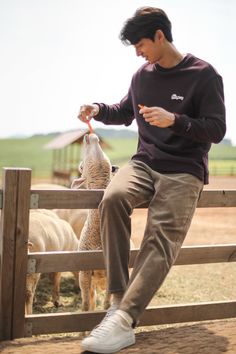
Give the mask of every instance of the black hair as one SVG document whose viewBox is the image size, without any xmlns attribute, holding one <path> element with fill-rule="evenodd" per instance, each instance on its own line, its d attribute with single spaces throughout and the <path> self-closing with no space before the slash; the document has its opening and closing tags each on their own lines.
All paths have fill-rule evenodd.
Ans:
<svg viewBox="0 0 236 354">
<path fill-rule="evenodd" d="M 158 8 L 152 7 L 142 7 L 137 9 L 134 15 L 126 21 L 120 33 L 119 37 L 124 44 L 130 45 L 130 44 L 134 45 L 138 43 L 141 39 L 146 38 L 150 39 L 154 41 L 155 34 L 157 30 L 161 30 L 168 41 L 172 43 L 173 39 L 171 29 L 171 23 L 169 19 L 164 11 Z"/>
</svg>

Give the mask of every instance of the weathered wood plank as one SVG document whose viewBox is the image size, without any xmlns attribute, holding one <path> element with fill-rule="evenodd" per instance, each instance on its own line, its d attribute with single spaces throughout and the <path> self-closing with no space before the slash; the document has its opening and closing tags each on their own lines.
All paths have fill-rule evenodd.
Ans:
<svg viewBox="0 0 236 354">
<path fill-rule="evenodd" d="M 93 329 L 102 319 L 106 313 L 103 311 L 98 311 L 94 312 L 72 313 L 55 313 L 52 315 L 48 314 L 30 315 L 25 316 L 25 337 L 40 334 L 64 333 L 85 331 Z"/>
<path fill-rule="evenodd" d="M 219 301 L 217 302 L 206 302 L 190 304 L 185 304 L 165 306 L 154 308 L 150 308 L 145 311 L 142 317 L 139 325 L 143 326 L 169 324 L 176 323 L 193 322 L 211 320 L 216 320 L 226 318 L 236 318 L 236 301 Z"/>
<path fill-rule="evenodd" d="M 0 339 L 7 340 L 12 338 L 12 317 L 14 293 L 14 278 L 15 256 L 15 237 L 16 229 L 17 207 L 17 191 L 18 171 L 6 168 L 3 168 L 3 187 L 2 191 L 3 195 L 3 206 L 1 214 L 0 245 Z"/>
<path fill-rule="evenodd" d="M 198 207 L 236 207 L 236 189 L 232 190 L 229 190 L 225 189 L 226 190 L 204 190 L 198 203 Z"/>
<path fill-rule="evenodd" d="M 31 268 L 28 272 L 46 273 L 55 271 L 56 268 L 58 272 L 69 271 L 83 270 L 94 269 L 104 269 L 104 262 L 103 258 L 102 251 L 96 251 L 66 252 L 48 252 L 46 253 L 42 252 L 36 253 L 32 253 L 28 255 L 29 263 L 28 269 Z M 36 260 L 35 269 L 32 265 L 32 261 Z"/>
<path fill-rule="evenodd" d="M 80 208 L 84 209 L 93 208 L 97 208 L 103 196 L 104 190 L 72 190 L 68 189 L 62 190 L 41 190 L 31 189 L 31 196 L 37 196 L 37 202 L 33 208 L 43 208 L 54 209 L 52 208 L 62 209 L 66 208 L 71 209 Z M 198 203 L 198 207 L 236 207 L 236 190 L 204 190 Z M 139 208 L 145 208 L 149 205 L 144 204 L 139 206 Z"/>
<path fill-rule="evenodd" d="M 36 195 L 37 202 L 31 208 L 65 209 L 80 209 L 97 208 L 103 196 L 104 192 L 103 190 L 67 190 L 69 189 L 61 190 L 43 190 L 31 189 L 31 199 L 33 200 Z M 208 207 L 236 207 L 236 190 L 204 190 L 198 203 L 197 207 L 203 208 Z M 143 204 L 137 208 L 145 208 L 149 205 Z M 0 200 L 1 202 L 3 192 L 0 188 Z M 0 209 L 2 208 L 0 203 Z"/>
<path fill-rule="evenodd" d="M 176 260 L 175 265 L 185 265 L 198 264 L 215 263 L 232 262 L 236 262 L 236 244 L 219 244 L 217 245 L 206 245 L 186 246 L 182 247 L 179 255 Z"/>
<path fill-rule="evenodd" d="M 36 272 L 43 273 L 52 272 L 56 270 L 61 272 L 66 271 L 71 271 L 93 269 L 104 269 L 104 263 L 102 251 L 97 250 L 93 251 L 65 252 L 32 253 L 28 255 L 29 264 L 32 264 L 32 260 L 35 260 L 35 268 L 32 268 L 32 272 Z M 174 265 L 202 264 L 209 263 L 236 262 L 236 244 L 229 245 L 222 245 L 190 246 L 186 246 L 182 247 L 179 255 Z M 136 256 L 139 250 L 137 249 L 131 251 L 130 266 L 132 268 Z"/>
<path fill-rule="evenodd" d="M 31 190 L 31 198 L 32 200 L 32 195 L 36 195 L 38 202 L 35 206 L 35 208 L 58 209 L 90 209 L 97 208 L 103 196 L 104 192 L 103 190 L 86 190 L 81 189 L 81 190 L 68 189 L 62 190 Z"/>
<path fill-rule="evenodd" d="M 13 305 L 12 322 L 13 320 L 12 329 L 12 338 L 19 338 L 24 336 L 24 327 L 25 305 L 25 293 L 26 283 L 27 265 L 28 243 L 29 218 L 30 196 L 31 174 L 31 169 L 20 169 L 18 172 L 18 185 L 17 206 L 17 210 L 15 242 L 15 254 L 14 277 L 14 290 Z"/>
<path fill-rule="evenodd" d="M 214 302 L 190 304 L 164 306 L 152 308 L 147 308 L 141 318 L 138 326 L 142 326 L 159 325 L 175 323 L 193 322 L 209 320 L 216 320 L 226 318 L 232 318 L 236 317 L 236 301 L 227 301 L 223 302 Z M 51 315 L 47 314 L 26 316 L 25 321 L 25 336 L 43 334 L 77 332 L 89 330 L 93 329 L 101 320 L 105 316 L 105 311 L 95 311 L 97 312 L 75 313 L 60 313 Z"/>
</svg>

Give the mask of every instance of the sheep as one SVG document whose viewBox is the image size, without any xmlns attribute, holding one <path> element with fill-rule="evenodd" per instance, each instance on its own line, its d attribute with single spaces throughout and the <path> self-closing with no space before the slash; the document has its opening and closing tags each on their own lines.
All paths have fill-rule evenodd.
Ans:
<svg viewBox="0 0 236 354">
<path fill-rule="evenodd" d="M 86 209 L 54 209 L 55 213 L 62 219 L 66 220 L 72 227 L 78 239 L 80 238 L 81 232 L 88 215 L 88 210 Z"/>
<path fill-rule="evenodd" d="M 53 210 L 60 218 L 65 220 L 69 222 L 69 223 L 72 227 L 79 240 L 81 232 L 81 231 L 87 217 L 88 211 L 85 209 L 53 209 Z M 39 184 L 35 184 L 31 185 L 31 189 L 57 189 L 69 189 L 66 187 L 58 184 L 48 183 L 41 183 Z"/>
<path fill-rule="evenodd" d="M 31 210 L 29 220 L 29 228 L 28 251 L 29 253 L 36 252 L 63 251 L 77 251 L 79 246 L 79 242 L 70 224 L 66 221 L 59 218 L 53 211 L 47 210 L 40 209 L 36 210 Z M 25 310 L 26 314 L 32 314 L 33 301 L 37 285 L 40 278 L 40 273 L 31 273 L 27 274 L 26 285 L 26 293 Z M 59 306 L 59 292 L 61 273 L 57 272 L 58 273 L 53 273 L 54 283 L 52 294 L 52 300 L 55 306 Z"/>
<path fill-rule="evenodd" d="M 79 166 L 79 169 L 81 173 L 81 177 L 79 179 L 75 179 L 72 183 L 71 188 L 78 188 L 82 186 L 88 189 L 105 189 L 111 180 L 112 172 L 112 167 L 109 159 L 101 149 L 97 135 L 92 133 L 84 136 L 82 151 L 82 161 Z M 82 305 L 82 311 L 94 310 L 96 306 L 96 294 L 98 290 L 106 291 L 103 306 L 106 310 L 110 305 L 110 295 L 106 290 L 106 278 L 105 271 L 93 270 L 95 271 L 79 271 L 79 282 L 81 291 Z M 98 209 L 89 209 L 87 218 L 81 233 L 79 244 L 79 251 L 90 250 L 97 250 L 102 249 L 100 230 L 100 218 Z"/>
<path fill-rule="evenodd" d="M 67 221 L 72 227 L 78 239 L 80 238 L 81 231 L 84 225 L 88 213 L 87 209 L 52 209 L 52 211 L 56 213 L 60 218 Z M 44 189 L 51 189 L 53 190 L 70 189 L 66 187 L 58 184 L 48 183 L 39 183 L 37 184 L 33 184 L 31 185 L 31 189 L 41 190 Z M 79 288 L 79 284 L 78 277 L 77 273 L 74 273 L 75 277 L 75 284 L 76 288 Z"/>
</svg>

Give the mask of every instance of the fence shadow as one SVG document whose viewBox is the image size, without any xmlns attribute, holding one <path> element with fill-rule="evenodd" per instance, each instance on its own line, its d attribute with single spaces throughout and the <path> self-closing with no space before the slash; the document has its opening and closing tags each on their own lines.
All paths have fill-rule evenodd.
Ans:
<svg viewBox="0 0 236 354">
<path fill-rule="evenodd" d="M 135 353 L 144 354 L 156 354 L 158 353 L 165 354 L 219 354 L 226 353 L 229 345 L 229 340 L 225 335 L 220 335 L 213 329 L 203 324 L 196 324 L 192 325 L 188 325 L 177 327 L 164 329 L 155 331 L 138 333 L 137 336 L 136 346 L 125 349 L 122 353 L 127 354 Z"/>
<path fill-rule="evenodd" d="M 212 354 L 234 353 L 233 343 L 236 332 L 235 320 L 225 325 L 225 321 L 217 321 L 213 322 L 189 325 L 183 325 L 179 327 L 171 327 L 158 330 L 154 330 L 143 332 L 136 333 L 136 344 L 128 348 L 122 350 L 122 354 Z M 77 334 L 72 334 L 64 336 L 43 336 L 35 338 L 28 338 L 16 339 L 12 341 L 5 341 L 0 344 L 0 350 L 2 354 L 30 354 L 34 353 L 37 354 L 45 352 L 47 354 L 54 354 L 66 351 L 72 354 L 89 354 L 89 352 L 81 351 L 80 346 L 80 340 Z"/>
</svg>

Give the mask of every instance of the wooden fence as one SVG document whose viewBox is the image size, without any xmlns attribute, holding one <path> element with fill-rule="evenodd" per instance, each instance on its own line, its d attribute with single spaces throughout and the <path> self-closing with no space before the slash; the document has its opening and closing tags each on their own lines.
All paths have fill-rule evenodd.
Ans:
<svg viewBox="0 0 236 354">
<path fill-rule="evenodd" d="M 97 208 L 103 194 L 103 190 L 31 190 L 31 169 L 18 169 L 4 168 L 2 187 L 0 194 L 1 221 L 0 228 L 0 339 L 5 340 L 41 334 L 61 333 L 91 330 L 104 317 L 104 311 L 66 313 L 31 315 L 25 315 L 25 296 L 26 274 L 34 272 L 46 273 L 56 271 L 71 271 L 89 269 L 103 269 L 104 265 L 101 251 L 45 253 L 37 253 L 28 255 L 27 248 L 30 209 L 44 208 L 49 209 L 57 208 L 64 209 Z M 201 321 L 236 317 L 236 300 L 231 301 L 162 306 L 146 309 L 138 325 L 142 326 Z M 236 242 L 235 244 L 196 246 L 187 246 L 182 248 L 174 265 L 181 265 L 228 262 L 236 262 Z M 200 208 L 213 207 L 236 207 L 236 190 L 204 190 L 198 204 Z M 138 249 L 131 251 L 130 267 L 132 267 Z"/>
</svg>

